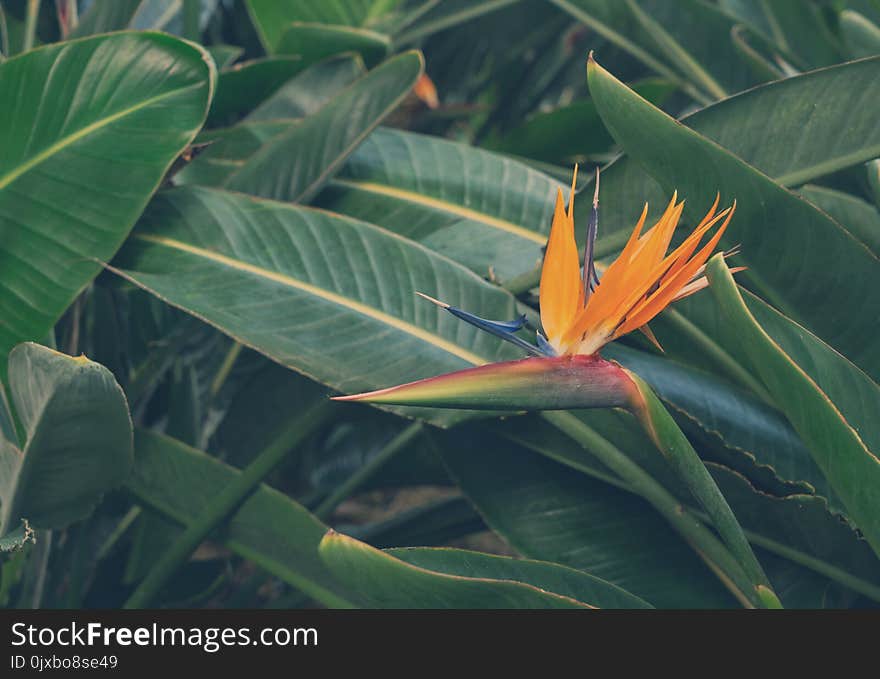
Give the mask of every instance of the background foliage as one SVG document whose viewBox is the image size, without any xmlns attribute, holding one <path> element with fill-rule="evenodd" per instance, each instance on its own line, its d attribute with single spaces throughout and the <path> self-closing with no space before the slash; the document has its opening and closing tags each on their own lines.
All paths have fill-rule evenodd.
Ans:
<svg viewBox="0 0 880 679">
<path fill-rule="evenodd" d="M 607 261 L 622 247 L 645 200 L 657 215 L 674 189 L 687 200 L 683 221 L 692 225 L 716 196 L 739 207 L 724 244 L 742 244 L 737 285 L 718 261 L 710 267 L 711 289 L 668 309 L 652 326 L 665 352 L 632 335 L 605 352 L 648 382 L 705 463 L 785 607 L 874 607 L 880 600 L 880 265 L 880 3 L 873 0 L 87 0 L 1 0 L 0 24 L 0 605 L 21 607 L 215 606 L 232 607 L 731 607 L 754 604 L 707 563 L 681 526 L 713 536 L 716 524 L 628 413 L 607 411 L 491 416 L 465 411 L 369 407 L 328 401 L 329 394 L 378 388 L 519 354 L 414 296 L 416 289 L 491 319 L 535 314 L 538 272 L 556 190 L 579 161 L 582 191 L 603 167 L 598 256 Z M 578 200 L 575 218 L 585 225 L 589 200 Z M 600 66 L 586 78 L 586 55 L 592 49 Z M 607 465 L 623 459 L 632 475 Z"/>
</svg>

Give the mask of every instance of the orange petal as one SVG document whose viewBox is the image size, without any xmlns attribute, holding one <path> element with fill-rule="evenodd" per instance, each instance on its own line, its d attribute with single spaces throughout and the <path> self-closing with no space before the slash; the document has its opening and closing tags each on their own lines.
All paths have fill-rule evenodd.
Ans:
<svg viewBox="0 0 880 679">
<path fill-rule="evenodd" d="M 558 190 L 554 215 L 543 264 L 539 293 L 541 322 L 548 340 L 557 348 L 563 334 L 570 325 L 583 302 L 583 288 L 580 276 L 580 267 L 577 247 L 575 239 L 573 222 L 566 213 L 562 191 Z"/>
<path fill-rule="evenodd" d="M 615 337 L 620 336 L 647 323 L 670 303 L 676 295 L 685 286 L 713 252 L 729 223 L 735 209 L 735 202 L 724 222 L 715 234 L 693 258 L 673 276 L 662 284 L 658 290 L 642 303 L 636 306 L 631 313 L 627 315 L 626 321 L 615 331 Z"/>
</svg>

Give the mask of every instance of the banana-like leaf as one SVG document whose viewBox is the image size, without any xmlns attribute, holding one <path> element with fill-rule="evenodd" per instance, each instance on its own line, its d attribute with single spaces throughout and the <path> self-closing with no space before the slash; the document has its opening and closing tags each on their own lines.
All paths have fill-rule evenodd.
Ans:
<svg viewBox="0 0 880 679">
<path fill-rule="evenodd" d="M 375 223 L 421 243 L 464 264 L 484 277 L 492 270 L 503 280 L 533 268 L 540 263 L 552 216 L 553 197 L 561 184 L 517 161 L 460 144 L 422 135 L 381 128 L 373 133 L 351 157 L 340 174 L 317 199 L 318 204 L 338 212 Z"/>
<path fill-rule="evenodd" d="M 367 66 L 372 67 L 382 60 L 390 50 L 390 40 L 387 36 L 361 28 L 312 23 L 294 22 L 284 32 L 275 50 L 276 54 L 286 54 L 297 55 L 309 62 L 315 62 L 326 57 L 345 52 L 357 52 L 362 56 Z"/>
<path fill-rule="evenodd" d="M 229 124 L 252 110 L 278 90 L 287 82 L 310 65 L 298 56 L 280 56 L 238 63 L 220 72 L 215 93 L 207 120 L 208 125 L 215 126 Z"/>
<path fill-rule="evenodd" d="M 81 16 L 77 25 L 70 33 L 69 38 L 76 38 L 125 29 L 129 27 L 132 20 L 144 0 L 115 0 L 111 2 L 93 2 L 88 11 Z"/>
<path fill-rule="evenodd" d="M 247 7 L 264 48 L 271 54 L 277 50 L 287 28 L 291 23 L 296 22 L 345 26 L 362 26 L 369 18 L 372 7 L 376 4 L 375 0 L 323 0 L 319 3 L 312 0 L 246 0 Z"/>
<path fill-rule="evenodd" d="M 17 341 L 42 339 L 68 305 L 101 269 L 97 260 L 109 259 L 121 244 L 172 162 L 194 137 L 205 117 L 214 81 L 213 62 L 203 49 L 166 35 L 149 33 L 118 33 L 40 48 L 0 63 L 0 98 L 7 102 L 0 111 L 0 307 L 0 356 L 4 356 Z M 91 88 L 89 97 L 82 96 L 83 88 Z"/>
<path fill-rule="evenodd" d="M 718 144 L 784 186 L 794 187 L 880 155 L 880 134 L 868 105 L 860 105 L 851 98 L 854 91 L 868 103 L 880 95 L 880 58 L 838 65 L 756 87 L 682 118 L 681 122 L 704 137 Z M 602 173 L 601 196 L 604 207 L 597 246 L 600 252 L 612 252 L 623 245 L 645 202 L 649 202 L 653 214 L 661 212 L 670 197 L 655 171 L 643 169 L 644 159 L 639 153 L 616 160 Z M 575 208 L 576 222 L 588 218 L 589 202 L 581 201 Z M 695 197 L 683 194 L 684 188 L 676 177 L 668 177 L 689 201 Z M 722 186 L 712 188 L 710 197 L 699 196 L 700 201 L 711 200 Z M 804 102 L 817 102 L 816 106 L 805 107 Z M 741 203 L 745 197 L 737 195 Z"/>
<path fill-rule="evenodd" d="M 793 352 L 763 328 L 759 314 L 764 308 L 746 305 L 722 259 L 714 257 L 707 269 L 714 296 L 736 333 L 754 369 L 805 442 L 854 521 L 876 552 L 880 554 L 880 437 L 875 415 L 880 404 L 880 388 L 842 356 L 792 322 L 785 329 L 787 344 L 794 344 L 796 348 Z"/>
<path fill-rule="evenodd" d="M 387 553 L 413 566 L 454 576 L 513 581 L 531 585 L 548 592 L 588 603 L 598 608 L 619 609 L 637 609 L 652 608 L 648 603 L 612 584 L 581 571 L 556 564 L 448 548 L 401 548 L 386 550 Z"/>
<path fill-rule="evenodd" d="M 565 572 L 554 564 L 528 563 L 536 572 L 523 581 L 510 578 L 502 562 L 497 569 L 501 577 L 484 574 L 460 574 L 463 569 L 471 570 L 466 563 L 472 553 L 445 549 L 444 562 L 452 566 L 444 570 L 433 570 L 401 558 L 334 531 L 329 531 L 321 541 L 319 553 L 331 572 L 359 596 L 359 604 L 369 608 L 414 608 L 447 609 L 484 608 L 494 609 L 545 608 L 590 608 L 596 606 L 572 597 L 559 594 L 540 586 L 532 584 L 527 580 L 560 580 L 576 571 Z M 528 571 L 528 566 L 520 570 L 520 576 Z"/>
<path fill-rule="evenodd" d="M 217 44 L 206 47 L 215 63 L 218 70 L 226 68 L 232 65 L 243 53 L 244 49 L 234 45 Z"/>
<path fill-rule="evenodd" d="M 181 188 L 160 194 L 152 203 L 135 234 L 113 264 L 124 276 L 168 302 L 211 323 L 234 338 L 283 364 L 345 393 L 367 390 L 517 356 L 515 348 L 462 322 L 413 294 L 421 290 L 488 317 L 514 317 L 514 300 L 509 294 L 482 280 L 464 268 L 409 241 L 371 225 L 327 213 L 211 189 Z M 434 422 L 448 424 L 464 416 L 460 411 L 423 410 L 418 413 Z"/>
<path fill-rule="evenodd" d="M 838 509 L 842 511 L 826 479 L 814 462 L 808 450 L 782 414 L 742 389 L 709 374 L 664 358 L 615 344 L 606 348 L 603 353 L 639 375 L 654 388 L 703 457 L 718 462 L 743 474 L 758 488 L 777 495 L 814 492 L 827 499 Z M 614 441 L 620 440 L 619 434 L 615 433 Z"/>
<path fill-rule="evenodd" d="M 812 185 L 808 185 L 800 188 L 799 193 L 811 202 L 829 214 L 862 242 L 869 247 L 875 255 L 880 256 L 880 212 L 871 204 L 857 197 L 847 193 L 824 187 Z"/>
<path fill-rule="evenodd" d="M 455 480 L 489 525 L 521 554 L 529 558 L 555 562 L 585 571 L 619 586 L 657 607 L 713 608 L 736 606 L 736 601 L 680 537 L 639 497 L 584 475 L 573 474 L 571 469 L 513 444 L 507 445 L 472 426 L 438 439 L 440 453 Z"/>
<path fill-rule="evenodd" d="M 25 519 L 36 528 L 61 528 L 88 515 L 106 491 L 121 485 L 130 471 L 132 463 L 132 427 L 125 396 L 113 377 L 106 368 L 83 357 L 74 358 L 32 343 L 24 343 L 14 348 L 9 357 L 9 384 L 14 408 L 21 421 L 26 440 L 23 450 L 0 436 L 0 504 L 2 511 L 0 534 L 12 529 Z"/>
<path fill-rule="evenodd" d="M 589 99 L 582 99 L 549 111 L 537 113 L 499 138 L 491 138 L 481 145 L 490 150 L 551 162 L 583 156 L 590 156 L 609 152 L 615 142 L 605 129 L 593 104 Z M 631 85 L 635 91 L 656 105 L 661 105 L 675 89 L 673 83 L 657 78 L 642 81 Z"/>
<path fill-rule="evenodd" d="M 302 72 L 282 85 L 279 89 L 248 113 L 240 126 L 244 126 L 257 121 L 282 122 L 294 118 L 302 118 L 316 113 L 342 91 L 357 80 L 365 75 L 366 69 L 364 62 L 358 55 L 345 54 L 329 58 L 311 65 Z M 248 154 L 242 161 L 250 157 Z"/>
<path fill-rule="evenodd" d="M 745 23 L 773 44 L 777 52 L 781 52 L 787 60 L 793 61 L 798 67 L 816 67 L 832 64 L 840 60 L 840 45 L 824 17 L 822 3 L 805 3 L 798 0 L 775 0 L 771 3 L 764 0 L 721 0 L 722 8 Z M 810 36 L 810 40 L 804 40 L 804 36 Z"/>
<path fill-rule="evenodd" d="M 840 31 L 850 57 L 855 58 L 874 56 L 880 53 L 880 28 L 864 16 L 851 10 L 844 10 L 840 15 Z"/>
<path fill-rule="evenodd" d="M 294 202 L 307 202 L 338 169 L 348 156 L 387 114 L 391 112 L 410 90 L 423 71 L 424 60 L 419 52 L 407 52 L 393 58 L 374 69 L 331 100 L 328 104 L 259 151 L 231 176 L 226 185 L 231 189 L 265 197 Z"/>
<path fill-rule="evenodd" d="M 639 0 L 635 12 L 628 3 L 617 0 L 550 0 L 556 5 L 594 30 L 613 44 L 631 54 L 660 75 L 667 78 L 674 74 L 679 81 L 689 82 L 707 97 L 704 102 L 719 98 L 725 92 L 738 92 L 755 83 L 751 75 L 744 67 L 729 36 L 736 20 L 708 3 L 697 0 L 683 0 L 674 4 L 661 0 Z M 700 70 L 699 78 L 694 76 Z M 714 86 L 707 87 L 707 81 Z"/>
<path fill-rule="evenodd" d="M 866 542 L 839 513 L 829 508 L 825 497 L 790 491 L 783 495 L 775 495 L 766 489 L 757 487 L 739 473 L 724 466 L 708 462 L 709 469 L 753 545 L 808 569 L 876 600 L 880 600 L 880 563 Z M 480 426 L 506 439 L 601 481 L 632 492 L 632 488 L 606 466 L 587 448 L 583 448 L 538 416 L 528 416 Z M 610 442 L 688 506 L 698 509 L 696 501 L 657 453 L 651 441 L 633 425 L 629 416 L 601 410 L 579 412 L 574 415 L 595 433 Z"/>
<path fill-rule="evenodd" d="M 635 159 L 645 166 L 670 194 L 674 187 L 688 200 L 690 218 L 702 214 L 720 190 L 722 203 L 735 198 L 739 201 L 735 220 L 726 237 L 742 243 L 743 253 L 737 261 L 750 267 L 746 274 L 748 282 L 783 312 L 805 323 L 858 363 L 880 369 L 878 346 L 873 320 L 880 312 L 880 268 L 874 255 L 839 224 L 717 144 L 674 120 L 639 97 L 595 62 L 590 62 L 588 78 L 593 99 L 611 133 Z M 846 266 L 828 266 L 828 262 L 847 262 Z M 858 299 L 858 312 L 847 300 Z M 795 251 L 793 243 L 802 244 Z"/>
</svg>

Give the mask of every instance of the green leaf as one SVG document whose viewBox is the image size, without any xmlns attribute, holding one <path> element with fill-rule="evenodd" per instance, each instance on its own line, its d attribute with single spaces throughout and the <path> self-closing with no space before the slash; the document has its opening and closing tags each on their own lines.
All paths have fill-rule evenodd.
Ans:
<svg viewBox="0 0 880 679">
<path fill-rule="evenodd" d="M 9 356 L 9 381 L 12 400 L 26 436 L 25 448 L 20 452 L 13 443 L 0 438 L 0 500 L 2 504 L 1 534 L 26 518 L 35 528 L 61 528 L 88 515 L 105 492 L 121 484 L 129 473 L 132 463 L 132 426 L 124 393 L 106 368 L 83 357 L 74 358 L 32 343 L 24 343 L 14 349 Z"/>
<path fill-rule="evenodd" d="M 312 0 L 246 0 L 247 7 L 264 47 L 270 54 L 276 52 L 288 25 L 293 22 L 347 26 L 362 26 L 369 16 L 375 0 L 323 0 L 317 3 Z"/>
<path fill-rule="evenodd" d="M 270 96 L 289 80 L 309 66 L 299 56 L 283 56 L 247 61 L 238 63 L 220 72 L 217 82 L 217 89 L 212 101 L 207 123 L 212 126 L 229 124 L 250 111 Z"/>
<path fill-rule="evenodd" d="M 636 0 L 626 0 L 626 4 L 633 16 L 644 31 L 649 36 L 659 52 L 665 56 L 668 61 L 676 65 L 683 75 L 714 99 L 719 99 L 727 96 L 726 90 L 703 66 L 700 61 L 694 58 L 666 29 L 663 24 L 643 9 Z M 701 31 L 696 35 L 702 35 L 708 33 L 705 26 L 701 26 Z M 677 26 L 682 22 L 675 20 L 673 25 Z M 678 16 L 688 15 L 679 11 Z"/>
<path fill-rule="evenodd" d="M 594 62 L 589 68 L 590 92 L 607 126 L 619 143 L 652 174 L 670 195 L 675 187 L 689 200 L 685 212 L 690 220 L 700 219 L 719 190 L 722 204 L 738 199 L 739 208 L 726 238 L 742 243 L 743 253 L 737 261 L 750 267 L 746 279 L 773 304 L 792 317 L 802 320 L 857 362 L 880 370 L 876 345 L 872 320 L 880 311 L 880 268 L 874 255 L 836 222 L 712 141 L 676 121 L 643 100 Z M 843 300 L 858 299 L 858 314 Z M 878 69 L 879 60 L 856 63 Z M 827 262 L 845 262 L 846 267 L 829 267 Z M 807 243 L 795 249 L 791 243 Z"/>
<path fill-rule="evenodd" d="M 226 68 L 232 65 L 244 52 L 243 48 L 233 45 L 217 44 L 206 47 L 214 61 L 218 70 Z"/>
<path fill-rule="evenodd" d="M 739 563 L 756 590 L 772 597 L 771 604 L 778 604 L 765 574 L 753 552 L 736 517 L 725 498 L 688 440 L 650 387 L 634 373 L 630 373 L 641 394 L 642 404 L 631 409 L 659 450 L 709 518 L 711 523 L 733 556 Z"/>
<path fill-rule="evenodd" d="M 337 96 L 321 109 L 256 153 L 225 184 L 231 189 L 265 197 L 295 202 L 307 202 L 336 171 L 348 156 L 387 114 L 391 112 L 410 90 L 423 71 L 423 60 L 419 52 L 410 52 L 394 57 L 371 71 Z"/>
<path fill-rule="evenodd" d="M 757 488 L 739 474 L 720 465 L 710 463 L 709 467 L 752 544 L 763 548 L 874 598 L 880 593 L 880 569 L 870 549 L 840 514 L 830 510 L 824 498 L 798 492 L 775 499 L 767 490 Z M 573 445 L 572 440 L 540 417 L 527 416 L 481 425 L 498 435 L 615 487 L 634 493 L 634 489 L 595 457 L 592 446 Z M 654 446 L 626 414 L 609 411 L 582 411 L 573 415 L 597 435 L 614 444 L 619 450 L 688 506 L 696 508 L 696 502 L 657 452 Z"/>
<path fill-rule="evenodd" d="M 345 393 L 373 389 L 519 355 L 511 346 L 463 323 L 413 294 L 421 290 L 486 317 L 515 317 L 514 298 L 459 266 L 411 242 L 376 227 L 321 211 L 209 189 L 182 188 L 160 194 L 152 203 L 137 232 L 113 264 L 124 276 L 170 303 L 213 324 L 232 337 L 283 364 Z M 462 417 L 461 411 L 416 411 L 435 422 L 448 424 Z"/>
<path fill-rule="evenodd" d="M 490 150 L 522 156 L 550 162 L 566 160 L 579 156 L 607 153 L 615 142 L 605 129 L 593 103 L 588 99 L 583 99 L 547 112 L 539 112 L 500 138 L 489 141 L 483 145 Z M 660 79 L 643 80 L 632 86 L 635 91 L 656 105 L 661 105 L 675 89 L 675 85 Z"/>
<path fill-rule="evenodd" d="M 88 10 L 80 18 L 76 28 L 72 30 L 69 36 L 71 39 L 125 29 L 129 27 L 143 0 L 115 0 L 111 2 L 93 2 Z"/>
<path fill-rule="evenodd" d="M 387 553 L 411 565 L 433 571 L 458 576 L 522 582 L 553 593 L 591 604 L 599 608 L 622 609 L 652 608 L 646 602 L 614 585 L 583 572 L 556 564 L 448 548 L 405 548 L 387 550 Z"/>
<path fill-rule="evenodd" d="M 334 211 L 381 225 L 466 265 L 481 275 L 487 275 L 491 268 L 502 280 L 539 265 L 551 222 L 553 202 L 559 183 L 523 164 L 505 157 L 433 137 L 381 128 L 373 133 L 351 157 L 340 174 L 318 198 L 318 204 Z"/>
<path fill-rule="evenodd" d="M 514 445 L 503 445 L 470 426 L 454 436 L 439 441 L 441 455 L 458 484 L 490 526 L 525 557 L 559 563 L 584 571 L 615 584 L 658 607 L 713 608 L 735 606 L 736 602 L 681 538 L 639 497 L 584 475 L 573 473 L 571 469 Z"/>
<path fill-rule="evenodd" d="M 231 549 L 314 598 L 331 607 L 351 607 L 352 603 L 340 582 L 330 574 L 318 555 L 318 546 L 326 530 L 325 526 L 298 504 L 280 492 L 262 484 L 245 502 L 225 527 L 222 540 Z M 135 434 L 136 464 L 126 486 L 140 501 L 184 526 L 191 525 L 220 489 L 227 486 L 240 476 L 241 472 L 201 452 L 162 435 L 139 429 Z"/>
<path fill-rule="evenodd" d="M 791 322 L 784 329 L 784 343 L 761 327 L 761 313 L 779 314 L 757 305 L 747 305 L 720 257 L 714 257 L 707 269 L 714 297 L 737 334 L 754 369 L 807 445 L 854 521 L 876 552 L 880 555 L 880 459 L 876 456 L 880 446 L 880 430 L 876 426 L 876 414 L 880 399 L 880 387 L 841 356 L 804 329 Z"/>
<path fill-rule="evenodd" d="M 426 2 L 424 6 L 413 10 L 401 25 L 396 28 L 401 32 L 395 37 L 396 44 L 403 45 L 420 41 L 436 33 L 464 24 L 469 24 L 477 21 L 481 18 L 498 10 L 520 2 L 520 0 L 483 0 L 479 2 L 450 2 Z"/>
<path fill-rule="evenodd" d="M 760 86 L 737 95 L 680 119 L 688 128 L 713 141 L 784 186 L 797 186 L 880 155 L 880 133 L 870 113 L 870 106 L 853 105 L 852 91 L 859 92 L 867 103 L 880 95 L 880 62 L 880 58 L 835 66 Z M 645 162 L 642 154 L 634 154 L 611 164 L 602 174 L 602 200 L 607 209 L 603 210 L 599 242 L 607 252 L 623 246 L 646 200 L 654 213 L 659 215 L 669 198 L 656 170 L 639 167 Z M 576 205 L 576 218 L 587 219 L 589 204 Z M 647 106 L 639 101 L 637 116 L 640 120 Z M 721 185 L 711 188 L 711 196 L 700 199 L 705 202 L 712 199 Z M 676 164 L 674 181 L 678 189 L 680 166 Z M 754 202 L 751 195 L 737 195 L 738 200 Z M 851 130 L 852 134 L 840 135 L 843 129 Z M 821 101 L 820 106 L 806 103 Z M 736 220 L 730 228 L 737 230 Z"/>
<path fill-rule="evenodd" d="M 355 52 L 360 54 L 369 68 L 383 60 L 390 50 L 391 45 L 389 37 L 361 28 L 295 22 L 285 30 L 275 50 L 277 54 L 298 55 L 306 61 L 313 63 L 327 57 L 346 52 Z"/>
<path fill-rule="evenodd" d="M 874 254 L 880 256 L 880 212 L 871 204 L 855 196 L 836 190 L 814 185 L 808 185 L 800 188 L 799 193 L 815 205 L 830 215 L 870 249 Z"/>
<path fill-rule="evenodd" d="M 673 4 L 663 0 L 639 0 L 640 16 L 628 3 L 617 0 L 550 0 L 614 45 L 627 52 L 661 76 L 686 87 L 687 94 L 707 104 L 720 96 L 720 88 L 734 93 L 745 89 L 754 82 L 748 71 L 743 68 L 737 51 L 730 38 L 731 31 L 736 21 L 710 4 L 699 0 L 681 0 Z M 713 88 L 706 88 L 707 82 L 713 82 Z M 691 68 L 682 68 L 685 61 Z"/>
<path fill-rule="evenodd" d="M 18 437 L 15 426 L 13 415 L 9 406 L 4 386 L 0 383 L 0 438 L 4 438 L 8 441 L 14 443 L 18 441 Z"/>
<path fill-rule="evenodd" d="M 193 137 L 204 120 L 214 79 L 213 63 L 202 49 L 162 34 L 121 33 L 40 48 L 0 64 L 0 98 L 12 103 L 0 109 L 0 243 L 0 357 L 19 341 L 43 338 L 64 310 L 101 269 L 96 259 L 109 259 L 119 247 L 168 168 Z M 83 97 L 81 88 L 90 88 L 91 96 Z"/>
<path fill-rule="evenodd" d="M 761 490 L 775 494 L 815 492 L 830 500 L 831 489 L 806 447 L 782 415 L 744 390 L 709 374 L 664 358 L 612 344 L 603 351 L 604 355 L 636 373 L 652 385 L 703 457 L 739 471 Z"/>
<path fill-rule="evenodd" d="M 301 118 L 316 113 L 336 96 L 366 73 L 363 61 L 359 56 L 346 54 L 333 57 L 313 65 L 287 82 L 246 116 L 244 125 L 257 121 L 289 122 L 293 118 Z"/>
<path fill-rule="evenodd" d="M 742 476 L 736 472 L 709 462 L 707 466 L 744 527 L 751 542 L 758 546 L 869 596 L 876 601 L 880 601 L 880 563 L 868 544 L 845 519 L 830 511 L 824 499 L 813 495 L 796 494 L 779 497 L 758 491 Z M 770 574 L 776 591 L 777 583 Z"/>
<path fill-rule="evenodd" d="M 218 187 L 222 186 L 235 171 L 242 166 L 247 159 L 269 140 L 287 130 L 295 121 L 265 121 L 267 122 L 241 124 L 231 127 L 205 131 L 197 137 L 196 143 L 209 144 L 204 150 L 174 176 L 174 183 L 180 185 L 192 184 Z"/>
<path fill-rule="evenodd" d="M 402 559 L 399 551 L 394 553 L 384 552 L 347 536 L 329 530 L 320 545 L 319 552 L 329 569 L 354 592 L 358 592 L 358 603 L 367 608 L 397 608 L 459 609 L 480 608 L 496 609 L 567 608 L 590 608 L 590 604 L 511 577 L 513 570 L 505 568 L 505 557 L 490 557 L 452 549 L 444 550 L 442 563 L 435 557 L 432 564 L 446 567 L 442 570 L 432 570 L 417 562 Z M 577 572 L 559 573 L 562 569 L 552 564 L 531 562 L 520 570 L 520 577 L 531 567 L 530 579 L 537 579 L 546 585 L 548 580 L 560 580 Z M 468 562 L 474 556 L 473 566 Z"/>
<path fill-rule="evenodd" d="M 840 31 L 850 57 L 855 58 L 874 56 L 880 53 L 880 28 L 860 13 L 845 9 L 840 15 Z"/>
</svg>

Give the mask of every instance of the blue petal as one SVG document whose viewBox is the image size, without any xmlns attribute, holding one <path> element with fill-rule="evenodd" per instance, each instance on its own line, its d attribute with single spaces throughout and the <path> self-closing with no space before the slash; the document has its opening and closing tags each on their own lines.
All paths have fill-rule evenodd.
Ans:
<svg viewBox="0 0 880 679">
<path fill-rule="evenodd" d="M 447 306 L 447 311 L 458 318 L 515 345 L 533 355 L 540 356 L 547 355 L 545 351 L 527 342 L 513 333 L 521 328 L 526 324 L 525 314 L 512 321 L 496 321 L 485 319 L 455 307 Z"/>
<path fill-rule="evenodd" d="M 552 357 L 557 355 L 556 351 L 540 331 L 536 332 L 537 343 L 538 347 L 548 356 Z"/>
</svg>

